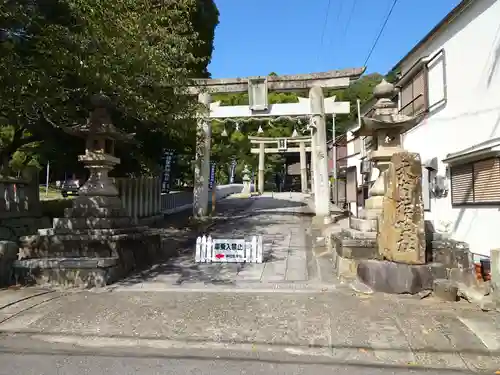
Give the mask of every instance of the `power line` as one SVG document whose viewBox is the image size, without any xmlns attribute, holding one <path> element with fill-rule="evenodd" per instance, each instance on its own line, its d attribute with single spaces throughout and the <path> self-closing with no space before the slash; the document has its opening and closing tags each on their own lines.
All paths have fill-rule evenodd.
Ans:
<svg viewBox="0 0 500 375">
<path fill-rule="evenodd" d="M 322 30 L 321 37 L 320 49 L 319 50 L 318 59 L 319 61 L 322 51 L 323 44 L 324 42 L 324 38 L 328 21 L 331 4 L 331 0 L 328 0 L 328 3 L 325 18 Z"/>
<path fill-rule="evenodd" d="M 381 28 L 377 36 L 363 65 L 363 66 L 367 66 L 367 64 L 379 40 L 385 28 L 398 0 L 394 0 L 389 11 Z"/>
<path fill-rule="evenodd" d="M 357 0 L 353 0 L 352 6 L 347 20 L 346 24 L 341 40 L 343 41 L 347 34 L 354 12 L 356 6 Z"/>
</svg>

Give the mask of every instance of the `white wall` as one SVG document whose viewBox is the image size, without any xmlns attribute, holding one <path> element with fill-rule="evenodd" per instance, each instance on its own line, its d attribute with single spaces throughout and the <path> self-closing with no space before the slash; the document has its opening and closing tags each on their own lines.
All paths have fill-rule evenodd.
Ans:
<svg viewBox="0 0 500 375">
<path fill-rule="evenodd" d="M 363 182 L 362 177 L 360 170 L 361 154 L 359 153 L 355 154 L 355 149 L 353 141 L 355 137 L 354 137 L 352 132 L 348 131 L 346 135 L 347 145 L 347 156 L 348 154 L 347 163 L 347 167 L 356 166 L 357 180 L 357 187 L 361 186 Z M 350 202 L 350 210 L 353 215 L 357 215 L 357 211 L 358 207 L 356 202 Z"/>
<path fill-rule="evenodd" d="M 431 110 L 427 118 L 403 136 L 403 145 L 407 150 L 420 153 L 422 161 L 436 156 L 440 161 L 447 155 L 500 135 L 500 1 L 492 0 L 481 0 L 474 3 L 443 32 L 404 64 L 403 71 L 411 66 L 421 57 L 435 54 L 443 47 L 445 59 L 440 58 L 429 66 L 429 94 Z M 485 207 L 451 208 L 451 193 L 447 198 L 432 199 L 430 212 L 426 212 L 426 219 L 431 219 L 438 228 L 442 222 L 452 222 L 453 238 L 468 242 L 472 252 L 489 256 L 490 249 L 500 247 L 500 207 Z M 440 163 L 438 174 L 445 175 L 445 165 Z M 447 99 L 446 103 L 439 102 L 444 98 L 444 89 L 446 89 Z"/>
</svg>

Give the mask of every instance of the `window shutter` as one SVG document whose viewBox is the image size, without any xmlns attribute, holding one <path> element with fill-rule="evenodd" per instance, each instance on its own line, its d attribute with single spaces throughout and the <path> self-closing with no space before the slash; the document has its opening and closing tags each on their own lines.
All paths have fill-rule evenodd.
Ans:
<svg viewBox="0 0 500 375">
<path fill-rule="evenodd" d="M 413 98 L 412 92 L 413 90 L 412 86 L 412 81 L 410 81 L 406 86 L 402 88 L 401 93 L 401 108 L 403 113 L 406 114 L 411 114 L 412 110 L 412 106 L 410 103 L 412 102 Z"/>
<path fill-rule="evenodd" d="M 477 203 L 500 202 L 500 159 L 496 158 L 475 162 L 473 166 L 474 178 L 474 202 Z"/>
<path fill-rule="evenodd" d="M 418 114 L 425 110 L 425 81 L 424 70 L 422 70 L 413 78 L 413 104 L 412 113 L 413 115 Z"/>
<path fill-rule="evenodd" d="M 473 203 L 473 171 L 472 164 L 465 164 L 467 165 L 462 165 L 451 168 L 451 183 L 452 201 L 452 205 L 461 204 Z"/>
</svg>

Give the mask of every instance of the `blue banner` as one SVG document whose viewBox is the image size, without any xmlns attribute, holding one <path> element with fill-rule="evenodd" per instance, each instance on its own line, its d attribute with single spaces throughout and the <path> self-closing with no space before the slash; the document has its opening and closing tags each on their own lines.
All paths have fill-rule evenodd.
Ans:
<svg viewBox="0 0 500 375">
<path fill-rule="evenodd" d="M 170 190 L 171 172 L 171 168 L 174 157 L 174 150 L 169 149 L 165 149 L 163 155 L 163 164 L 162 183 L 162 187 L 161 192 L 167 194 Z"/>
<path fill-rule="evenodd" d="M 215 180 L 216 164 L 215 162 L 211 162 L 210 169 L 209 187 L 209 189 L 213 189 L 214 184 Z"/>
</svg>

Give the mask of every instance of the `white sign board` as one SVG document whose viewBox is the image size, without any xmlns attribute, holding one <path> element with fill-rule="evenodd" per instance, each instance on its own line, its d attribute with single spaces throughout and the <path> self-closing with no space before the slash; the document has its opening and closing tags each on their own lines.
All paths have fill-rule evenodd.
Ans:
<svg viewBox="0 0 500 375">
<path fill-rule="evenodd" d="M 244 239 L 213 239 L 209 236 L 197 237 L 195 259 L 196 263 L 262 263 L 263 259 L 262 242 L 262 236 L 253 236 L 251 240 L 247 241 Z"/>
</svg>

